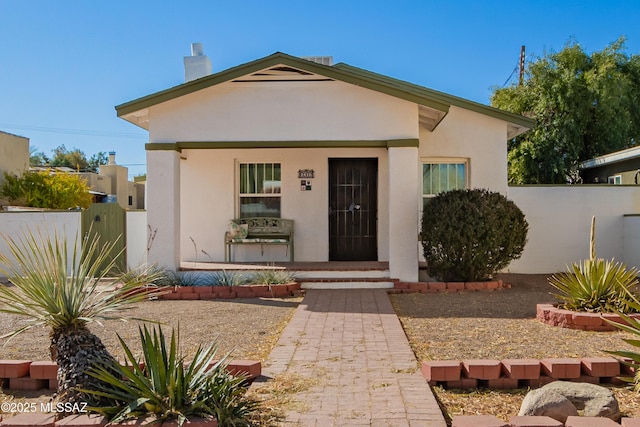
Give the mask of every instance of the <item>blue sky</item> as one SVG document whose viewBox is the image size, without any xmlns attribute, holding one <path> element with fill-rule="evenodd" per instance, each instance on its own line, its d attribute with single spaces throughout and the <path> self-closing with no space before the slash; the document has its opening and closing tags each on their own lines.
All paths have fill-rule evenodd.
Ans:
<svg viewBox="0 0 640 427">
<path fill-rule="evenodd" d="M 0 0 L 0 130 L 31 138 L 31 145 L 48 154 L 58 145 L 81 149 L 89 156 L 100 151 L 117 151 L 117 163 L 129 166 L 131 176 L 144 173 L 146 132 L 116 117 L 114 106 L 184 82 L 183 57 L 189 55 L 191 42 L 202 42 L 216 72 L 279 51 L 298 56 L 332 55 L 335 60 L 482 103 L 488 104 L 493 87 L 503 85 L 517 65 L 521 45 L 525 45 L 528 59 L 561 49 L 572 38 L 589 51 L 600 50 L 624 34 L 628 54 L 640 54 L 640 4 L 637 0 L 461 1 L 406 0 L 386 1 L 268 1 L 62 0 Z"/>
</svg>

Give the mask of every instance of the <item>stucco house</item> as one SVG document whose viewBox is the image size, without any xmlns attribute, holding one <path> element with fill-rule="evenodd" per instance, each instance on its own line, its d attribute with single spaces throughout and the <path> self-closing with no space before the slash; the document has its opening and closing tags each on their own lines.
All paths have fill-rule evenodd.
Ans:
<svg viewBox="0 0 640 427">
<path fill-rule="evenodd" d="M 374 260 L 388 262 L 391 277 L 406 281 L 418 280 L 419 247 L 418 234 L 422 200 L 446 189 L 479 187 L 507 193 L 507 141 L 533 127 L 532 120 L 471 101 L 341 63 L 333 65 L 328 57 L 304 59 L 279 52 L 211 75 L 210 62 L 196 44 L 192 57 L 185 57 L 186 83 L 116 106 L 117 116 L 149 131 L 147 150 L 147 218 L 150 237 L 149 261 L 177 269 L 183 261 L 223 261 L 225 252 L 223 237 L 230 219 L 246 216 L 275 216 L 295 220 L 295 261 Z M 235 261 L 285 261 L 289 258 L 284 247 L 247 247 L 236 248 Z"/>
<path fill-rule="evenodd" d="M 607 154 L 590 159 L 580 163 L 578 168 L 584 184 L 603 184 L 626 185 L 636 185 L 640 183 L 640 147 L 636 146 L 623 150 Z"/>
</svg>

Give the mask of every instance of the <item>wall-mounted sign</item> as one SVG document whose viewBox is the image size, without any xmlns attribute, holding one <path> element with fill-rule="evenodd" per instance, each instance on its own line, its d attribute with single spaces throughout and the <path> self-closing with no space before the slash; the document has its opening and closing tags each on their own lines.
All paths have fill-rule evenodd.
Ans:
<svg viewBox="0 0 640 427">
<path fill-rule="evenodd" d="M 301 191 L 311 191 L 311 181 L 309 180 L 302 180 L 301 183 Z"/>
<path fill-rule="evenodd" d="M 314 170 L 312 169 L 300 169 L 298 172 L 298 178 L 300 179 L 304 178 L 305 179 L 314 178 Z"/>
</svg>

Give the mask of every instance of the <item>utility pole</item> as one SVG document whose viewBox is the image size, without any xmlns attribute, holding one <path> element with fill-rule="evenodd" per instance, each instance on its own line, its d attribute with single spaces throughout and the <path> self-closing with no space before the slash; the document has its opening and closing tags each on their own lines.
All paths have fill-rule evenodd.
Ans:
<svg viewBox="0 0 640 427">
<path fill-rule="evenodd" d="M 522 44 L 520 53 L 519 70 L 519 85 L 522 85 L 524 80 L 525 59 L 525 46 L 523 45 Z"/>
</svg>

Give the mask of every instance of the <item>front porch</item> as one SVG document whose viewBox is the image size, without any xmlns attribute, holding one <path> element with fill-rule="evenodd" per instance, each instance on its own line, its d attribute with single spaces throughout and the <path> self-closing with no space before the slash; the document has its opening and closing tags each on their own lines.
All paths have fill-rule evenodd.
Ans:
<svg viewBox="0 0 640 427">
<path fill-rule="evenodd" d="M 265 263 L 255 262 L 249 263 L 227 262 L 181 262 L 180 271 L 193 271 L 212 272 L 226 270 L 246 271 L 272 269 L 282 269 L 294 272 L 303 289 L 324 289 L 393 288 L 398 279 L 391 277 L 389 262 L 371 261 L 331 261 L 327 262 L 271 262 Z"/>
</svg>

